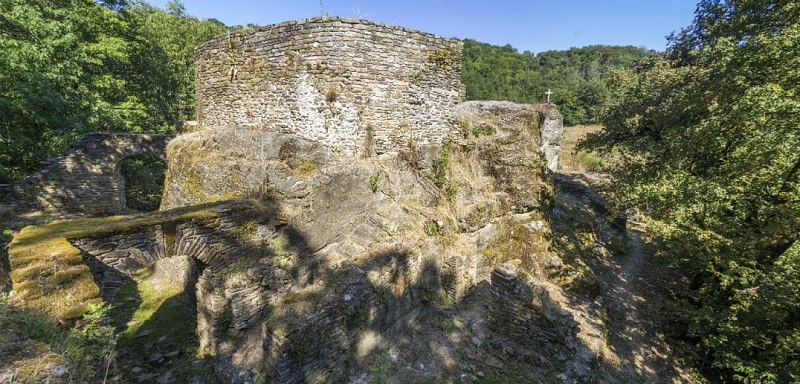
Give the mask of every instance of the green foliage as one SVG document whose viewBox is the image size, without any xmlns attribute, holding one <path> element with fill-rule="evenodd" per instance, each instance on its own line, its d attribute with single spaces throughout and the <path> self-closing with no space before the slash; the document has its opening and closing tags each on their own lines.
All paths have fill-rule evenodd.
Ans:
<svg viewBox="0 0 800 384">
<path fill-rule="evenodd" d="M 137 38 L 144 46 L 135 57 L 137 65 L 146 71 L 137 79 L 150 100 L 154 103 L 153 107 L 170 113 L 175 121 L 190 120 L 194 118 L 194 48 L 213 37 L 224 33 L 227 28 L 217 20 L 200 20 L 185 13 L 184 5 L 177 1 L 171 1 L 167 6 L 166 12 L 151 6 L 144 2 L 138 2 L 130 8 L 130 17 L 136 28 Z"/>
<path fill-rule="evenodd" d="M 545 100 L 545 93 L 549 88 L 554 92 L 551 100 L 558 105 L 566 123 L 570 125 L 597 121 L 603 108 L 610 101 L 610 93 L 605 84 L 604 80 L 610 71 L 617 68 L 627 68 L 653 52 L 630 46 L 621 47 L 611 46 L 591 46 L 560 51 L 546 51 L 535 55 L 528 51 L 520 53 L 510 45 L 500 47 L 465 39 L 464 44 L 462 80 L 466 86 L 468 100 L 508 100 L 518 102 L 541 102 Z"/>
<path fill-rule="evenodd" d="M 0 86 L 0 183 L 21 178 L 38 167 L 41 161 L 61 153 L 68 145 L 91 131 L 173 132 L 178 121 L 186 119 L 193 108 L 193 49 L 196 44 L 224 31 L 224 27 L 211 22 L 201 22 L 180 12 L 166 13 L 143 3 L 129 5 L 125 2 L 98 2 L 86 0 L 68 0 L 55 2 L 43 0 L 10 0 L 0 2 Z"/>
<path fill-rule="evenodd" d="M 380 175 L 379 173 L 374 173 L 376 174 L 371 175 L 369 182 L 370 190 L 374 193 L 376 193 L 378 189 L 378 183 Z"/>
<path fill-rule="evenodd" d="M 581 169 L 584 169 L 590 172 L 596 172 L 602 170 L 604 163 L 604 159 L 591 153 L 588 153 L 583 151 L 579 151 L 574 155 L 574 160 Z"/>
<path fill-rule="evenodd" d="M 313 161 L 306 161 L 297 165 L 295 169 L 297 175 L 303 177 L 307 177 L 314 173 L 317 169 L 317 164 Z"/>
<path fill-rule="evenodd" d="M 267 374 L 267 370 L 266 366 L 262 363 L 256 367 L 251 369 L 251 372 L 253 376 L 253 384 L 265 384 L 269 383 L 269 378 Z"/>
<path fill-rule="evenodd" d="M 217 312 L 214 328 L 214 332 L 217 337 L 220 337 L 225 334 L 230 327 L 232 323 L 233 319 L 233 313 L 232 308 L 228 305 L 223 308 L 218 314 Z"/>
<path fill-rule="evenodd" d="M 439 150 L 436 158 L 433 163 L 431 178 L 435 185 L 440 188 L 443 188 L 447 182 L 447 178 L 446 178 L 449 168 L 450 161 L 451 157 L 451 152 L 449 147 L 445 146 Z"/>
<path fill-rule="evenodd" d="M 62 325 L 54 321 L 45 315 L 10 305 L 5 296 L 0 296 L 0 327 L 5 333 L 14 330 L 20 337 L 44 343 L 50 352 L 60 355 L 66 365 L 69 380 L 77 382 L 92 382 L 102 376 L 115 355 L 113 332 L 113 328 L 107 325 L 106 317 L 109 307 L 100 305 L 90 305 L 84 317 L 72 326 Z M 11 339 L 6 342 L 16 342 Z"/>
<path fill-rule="evenodd" d="M 428 287 L 424 287 L 422 290 L 421 294 L 420 299 L 423 304 L 429 305 L 434 303 L 438 297 L 438 294 L 436 289 Z"/>
<path fill-rule="evenodd" d="M 459 363 L 459 369 L 466 372 L 469 376 L 472 382 L 480 382 L 481 379 L 485 377 L 484 372 L 479 370 L 474 364 L 468 363 Z"/>
<path fill-rule="evenodd" d="M 690 281 L 684 293 L 688 336 L 699 342 L 699 363 L 711 380 L 726 382 L 791 382 L 800 377 L 800 308 L 798 287 L 800 215 L 800 108 L 800 7 L 794 2 L 737 0 L 721 2 L 701 1 L 694 24 L 672 37 L 671 46 L 666 55 L 643 62 L 634 70 L 619 71 L 608 78 L 619 98 L 602 120 L 607 129 L 594 135 L 583 145 L 596 149 L 619 149 L 620 161 L 614 172 L 620 186 L 619 201 L 640 206 L 655 220 L 652 227 L 665 252 Z"/>
<path fill-rule="evenodd" d="M 399 229 L 399 225 L 396 221 L 392 221 L 385 226 L 385 230 L 389 236 L 396 236 L 398 233 Z"/>
<path fill-rule="evenodd" d="M 451 202 L 455 201 L 459 191 L 458 186 L 447 179 L 452 155 L 450 147 L 444 146 L 439 151 L 436 158 L 434 159 L 432 169 L 428 176 L 441 191 L 443 196 L 449 201 Z"/>
<path fill-rule="evenodd" d="M 237 236 L 241 238 L 245 238 L 252 235 L 256 233 L 258 229 L 258 225 L 259 225 L 257 221 L 248 221 L 235 228 L 234 231 Z"/>
<path fill-rule="evenodd" d="M 470 125 L 468 121 L 460 119 L 456 119 L 458 120 L 456 122 L 460 129 L 464 134 L 467 134 L 469 131 L 470 133 Z"/>
<path fill-rule="evenodd" d="M 369 382 L 369 384 L 383 384 L 388 383 L 391 366 L 390 362 L 382 355 L 378 355 L 368 369 L 371 375 Z"/>
<path fill-rule="evenodd" d="M 125 182 L 126 203 L 128 207 L 140 211 L 149 212 L 158 210 L 161 200 L 163 190 L 166 167 L 166 163 L 162 160 L 154 157 L 146 156 L 138 156 L 124 159 L 120 164 L 121 169 L 121 173 Z"/>
<path fill-rule="evenodd" d="M 435 221 L 431 220 L 424 222 L 423 229 L 424 233 L 429 236 L 436 236 L 441 235 L 441 232 L 439 227 Z"/>
<path fill-rule="evenodd" d="M 448 70 L 455 65 L 458 65 L 460 57 L 458 55 L 459 51 L 454 48 L 448 48 L 439 50 L 429 55 L 427 60 L 429 64 L 433 66 L 434 70 L 440 71 L 444 70 Z"/>
<path fill-rule="evenodd" d="M 109 365 L 114 357 L 115 353 L 115 345 L 113 328 L 107 324 L 107 314 L 110 310 L 110 306 L 94 304 L 90 304 L 82 320 L 68 333 L 63 347 L 64 353 L 70 363 L 71 370 L 76 373 L 78 377 L 90 377 L 99 372 L 104 372 L 109 369 Z"/>
<path fill-rule="evenodd" d="M 470 130 L 466 130 L 469 128 L 469 125 L 465 123 L 462 127 L 466 132 L 471 132 L 475 138 L 479 138 L 481 135 L 488 136 L 494 135 L 496 132 L 494 127 L 488 125 L 482 124 L 474 127 Z"/>
</svg>

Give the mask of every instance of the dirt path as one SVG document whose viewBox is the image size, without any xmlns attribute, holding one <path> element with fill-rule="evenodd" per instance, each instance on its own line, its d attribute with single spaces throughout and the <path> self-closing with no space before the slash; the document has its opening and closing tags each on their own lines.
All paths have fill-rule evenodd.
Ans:
<svg viewBox="0 0 800 384">
<path fill-rule="evenodd" d="M 627 383 L 631 380 L 649 383 L 680 383 L 693 382 L 674 353 L 669 338 L 664 335 L 664 331 L 669 325 L 671 298 L 670 290 L 674 282 L 673 272 L 654 256 L 642 238 L 642 233 L 637 229 L 628 228 L 624 245 L 628 252 L 610 252 L 604 256 L 588 255 L 582 258 L 606 287 L 600 295 L 607 315 L 606 324 L 606 348 L 605 359 L 618 366 Z M 594 225 L 597 232 L 609 232 L 611 237 L 622 234 L 620 230 L 605 222 L 605 201 L 591 189 L 593 176 L 571 174 L 559 178 L 559 194 L 568 194 L 562 201 L 590 212 L 599 223 Z M 598 233 L 597 238 L 604 237 Z"/>
<path fill-rule="evenodd" d="M 643 240 L 640 231 L 628 229 L 628 255 L 613 255 L 604 261 L 610 273 L 604 275 L 610 289 L 606 295 L 609 305 L 609 345 L 614 349 L 624 368 L 636 373 L 648 383 L 687 383 L 695 381 L 691 376 L 672 346 L 672 341 L 663 333 L 668 325 L 670 307 L 670 288 L 673 284 L 672 277 L 673 273 L 664 265 L 662 260 L 657 260 Z"/>
</svg>

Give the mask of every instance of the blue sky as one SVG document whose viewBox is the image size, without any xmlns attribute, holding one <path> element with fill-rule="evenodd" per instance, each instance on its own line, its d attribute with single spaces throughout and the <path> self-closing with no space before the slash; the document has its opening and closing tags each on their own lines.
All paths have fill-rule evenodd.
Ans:
<svg viewBox="0 0 800 384">
<path fill-rule="evenodd" d="M 666 45 L 666 36 L 691 23 L 697 0 L 469 0 L 323 0 L 323 11 L 333 16 L 358 17 L 389 24 L 400 25 L 448 37 L 467 38 L 498 45 L 510 44 L 521 51 L 528 50 L 536 53 L 547 50 L 559 50 L 595 44 L 644 46 L 650 49 L 663 50 Z M 320 0 L 183 0 L 187 13 L 202 19 L 215 18 L 229 25 L 253 23 L 263 25 L 320 15 Z M 147 0 L 151 4 L 163 9 L 169 0 Z"/>
</svg>

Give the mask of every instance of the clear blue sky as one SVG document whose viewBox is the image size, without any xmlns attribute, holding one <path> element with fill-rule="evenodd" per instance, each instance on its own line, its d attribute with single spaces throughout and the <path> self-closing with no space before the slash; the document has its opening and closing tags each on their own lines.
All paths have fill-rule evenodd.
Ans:
<svg viewBox="0 0 800 384">
<path fill-rule="evenodd" d="M 497 45 L 510 44 L 521 51 L 528 50 L 536 53 L 547 50 L 559 50 L 595 44 L 644 46 L 650 49 L 663 50 L 666 45 L 666 36 L 691 23 L 697 0 L 444 0 L 323 0 L 323 12 L 333 16 L 357 17 L 390 24 L 404 26 L 448 37 L 469 38 Z M 284 21 L 320 15 L 320 0 L 183 0 L 187 13 L 201 19 L 216 18 L 227 25 L 248 24 L 266 25 Z M 153 5 L 163 9 L 169 0 L 146 0 Z"/>
</svg>

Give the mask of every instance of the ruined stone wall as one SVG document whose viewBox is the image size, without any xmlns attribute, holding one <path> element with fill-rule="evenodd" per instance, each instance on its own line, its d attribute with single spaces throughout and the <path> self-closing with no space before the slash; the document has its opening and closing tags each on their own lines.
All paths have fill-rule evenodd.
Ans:
<svg viewBox="0 0 800 384">
<path fill-rule="evenodd" d="M 539 284 L 523 271 L 518 272 L 516 267 L 512 264 L 504 264 L 493 271 L 491 277 L 492 292 L 494 297 L 493 307 L 489 314 L 489 323 L 495 332 L 505 335 L 523 345 L 535 345 L 543 351 L 558 354 L 564 346 L 574 348 L 574 340 L 579 330 L 577 323 L 568 312 L 561 310 L 559 303 L 549 296 L 547 289 Z"/>
<path fill-rule="evenodd" d="M 414 30 L 356 19 L 325 17 L 286 22 L 249 31 L 221 35 L 195 49 L 197 111 L 200 127 L 211 128 L 234 125 L 297 134 L 307 139 L 322 142 L 334 150 L 349 154 L 365 153 L 369 155 L 397 151 L 412 139 L 418 144 L 442 144 L 458 127 L 449 109 L 465 98 L 460 79 L 462 42 Z"/>
<path fill-rule="evenodd" d="M 123 282 L 142 268 L 148 267 L 157 261 L 175 256 L 188 256 L 217 271 L 227 266 L 239 256 L 248 252 L 247 246 L 243 245 L 235 232 L 238 225 L 235 219 L 236 209 L 229 213 L 222 209 L 223 215 L 205 220 L 193 220 L 182 222 L 167 222 L 139 228 L 135 231 L 98 238 L 86 238 L 70 239 L 72 245 L 80 250 L 84 261 L 91 269 L 103 299 L 110 302 Z"/>
<path fill-rule="evenodd" d="M 5 203 L 19 209 L 40 209 L 46 212 L 64 215 L 95 216 L 117 214 L 126 211 L 124 184 L 119 167 L 121 161 L 128 157 L 139 155 L 149 155 L 165 159 L 166 144 L 173 136 L 158 134 L 99 133 L 89 133 L 81 140 L 73 144 L 59 157 L 44 162 L 41 169 L 23 181 L 0 187 L 0 203 Z"/>
<path fill-rule="evenodd" d="M 170 211 L 150 215 L 163 215 L 166 219 L 131 228 L 125 233 L 69 239 L 90 268 L 103 300 L 113 302 L 121 286 L 143 268 L 158 270 L 158 265 L 175 260 L 173 264 L 190 266 L 196 274 L 184 280 L 196 283 L 193 290 L 196 303 L 197 333 L 200 349 L 214 357 L 214 372 L 225 383 L 251 382 L 252 368 L 259 367 L 276 383 L 312 382 L 316 376 L 340 382 L 365 360 L 373 346 L 364 343 L 364 334 L 388 335 L 401 318 L 410 321 L 418 316 L 425 297 L 439 291 L 450 292 L 454 283 L 449 268 L 436 265 L 432 258 L 425 261 L 397 249 L 385 250 L 370 263 L 358 268 L 345 268 L 334 271 L 319 271 L 314 274 L 326 274 L 328 290 L 321 294 L 315 293 L 320 286 L 310 285 L 303 288 L 294 273 L 309 267 L 298 264 L 291 268 L 279 262 L 284 255 L 264 255 L 264 248 L 275 242 L 276 230 L 285 227 L 283 221 L 248 214 L 247 203 L 228 203 L 213 206 L 214 215 L 170 219 Z M 302 245 L 286 244 L 286 251 Z M 316 308 L 313 315 L 306 313 L 309 308 Z M 177 262 L 182 257 L 191 263 Z M 259 218 L 260 222 L 251 221 L 251 217 Z"/>
</svg>

